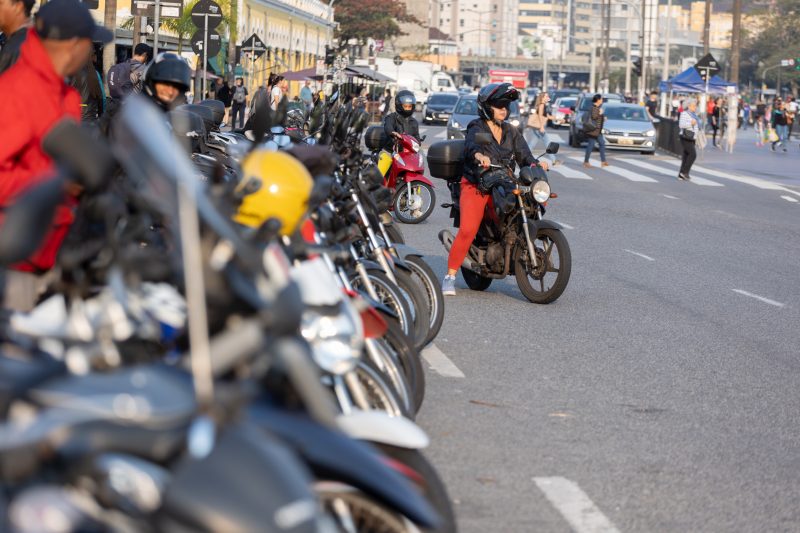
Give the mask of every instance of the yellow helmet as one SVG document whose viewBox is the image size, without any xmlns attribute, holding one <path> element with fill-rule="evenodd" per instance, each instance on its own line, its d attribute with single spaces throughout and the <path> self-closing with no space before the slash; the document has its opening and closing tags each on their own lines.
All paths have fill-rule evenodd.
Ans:
<svg viewBox="0 0 800 533">
<path fill-rule="evenodd" d="M 237 187 L 237 192 L 251 190 L 255 190 L 244 197 L 233 219 L 238 223 L 252 227 L 260 227 L 268 218 L 275 218 L 281 222 L 281 235 L 292 235 L 306 212 L 308 200 L 313 186 L 312 177 L 303 164 L 293 157 L 283 152 L 264 149 L 255 149 L 247 156 L 242 165 L 243 178 Z"/>
</svg>

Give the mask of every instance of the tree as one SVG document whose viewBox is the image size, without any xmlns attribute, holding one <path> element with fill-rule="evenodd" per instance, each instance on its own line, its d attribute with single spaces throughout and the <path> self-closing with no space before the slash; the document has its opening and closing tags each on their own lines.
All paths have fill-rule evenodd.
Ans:
<svg viewBox="0 0 800 533">
<path fill-rule="evenodd" d="M 351 39 L 357 40 L 359 44 L 363 44 L 370 38 L 387 40 L 405 34 L 400 27 L 400 23 L 422 24 L 417 18 L 407 13 L 405 4 L 398 0 L 341 0 L 336 5 L 335 19 L 339 24 L 337 35 L 340 43 L 345 43 Z"/>
<path fill-rule="evenodd" d="M 796 0 L 776 0 L 769 8 L 761 13 L 763 23 L 757 31 L 744 32 L 740 67 L 741 73 L 740 80 L 750 80 L 760 84 L 765 68 L 780 64 L 780 60 L 800 57 L 800 42 L 797 38 L 797 29 L 800 25 L 800 7 Z M 782 81 L 790 83 L 795 94 L 800 83 L 800 72 L 790 68 L 782 68 L 780 73 Z M 767 71 L 766 81 L 774 83 L 778 77 L 778 68 Z"/>
</svg>

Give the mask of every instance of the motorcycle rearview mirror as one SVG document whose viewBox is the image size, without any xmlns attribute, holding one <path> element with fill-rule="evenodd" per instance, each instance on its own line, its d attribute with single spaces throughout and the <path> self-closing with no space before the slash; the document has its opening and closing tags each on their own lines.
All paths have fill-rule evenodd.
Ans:
<svg viewBox="0 0 800 533">
<path fill-rule="evenodd" d="M 549 154 L 557 154 L 560 148 L 560 144 L 556 142 L 550 142 L 547 147 L 546 149 L 546 153 Z"/>
<path fill-rule="evenodd" d="M 42 146 L 44 150 L 56 163 L 64 168 L 71 178 L 77 182 L 85 189 L 90 192 L 96 191 L 105 187 L 108 183 L 116 166 L 116 162 L 108 145 L 101 139 L 96 138 L 87 130 L 71 119 L 64 119 L 54 126 L 43 140 Z"/>
<path fill-rule="evenodd" d="M 63 199 L 63 178 L 59 176 L 31 187 L 17 197 L 13 204 L 5 209 L 3 220 L 0 226 L 0 265 L 10 265 L 24 260 L 31 256 L 37 249 L 50 228 L 56 208 Z"/>
<path fill-rule="evenodd" d="M 493 139 L 491 134 L 483 132 L 475 134 L 475 142 L 480 145 L 488 145 L 492 143 Z"/>
</svg>

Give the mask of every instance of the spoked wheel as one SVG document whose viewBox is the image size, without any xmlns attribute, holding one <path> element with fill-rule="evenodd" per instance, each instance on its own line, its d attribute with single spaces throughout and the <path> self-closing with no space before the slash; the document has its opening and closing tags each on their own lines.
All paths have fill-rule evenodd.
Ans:
<svg viewBox="0 0 800 533">
<path fill-rule="evenodd" d="M 405 297 L 396 285 L 382 272 L 373 269 L 369 269 L 367 275 L 374 288 L 380 302 L 384 304 L 396 314 L 402 330 L 406 335 L 414 335 L 414 322 L 413 315 L 408 302 Z M 366 293 L 369 293 L 363 285 L 361 278 L 357 273 L 351 276 L 350 282 L 354 289 L 362 290 Z"/>
<path fill-rule="evenodd" d="M 428 336 L 430 329 L 430 312 L 427 299 L 423 288 L 408 272 L 398 269 L 394 273 L 399 288 L 401 292 L 406 299 L 412 312 L 413 324 L 413 338 L 415 348 L 420 350 L 426 345 Z"/>
<path fill-rule="evenodd" d="M 391 416 L 398 417 L 402 416 L 409 417 L 409 413 L 398 396 L 397 393 L 371 361 L 361 359 L 355 369 L 356 375 L 366 397 L 369 408 L 385 412 Z"/>
<path fill-rule="evenodd" d="M 389 317 L 384 317 L 387 322 L 387 333 L 380 339 L 376 339 L 381 346 L 396 360 L 400 367 L 411 391 L 412 407 L 409 411 L 414 416 L 419 410 L 424 400 L 426 381 L 420 354 L 414 347 L 411 339 L 401 331 L 397 324 L 397 321 Z"/>
<path fill-rule="evenodd" d="M 327 514 L 335 524 L 335 532 L 348 533 L 410 533 L 418 530 L 404 518 L 352 487 L 336 482 L 329 482 L 321 481 L 316 483 L 314 488 Z"/>
<path fill-rule="evenodd" d="M 461 267 L 461 273 L 467 285 L 471 290 L 482 291 L 488 289 L 492 282 L 492 278 L 484 277 L 468 269 Z"/>
<path fill-rule="evenodd" d="M 413 417 L 418 411 L 413 401 L 414 391 L 412 386 L 400 362 L 396 352 L 392 348 L 383 338 L 377 338 L 373 339 L 365 339 L 365 354 L 380 372 L 387 381 L 394 389 L 397 397 L 403 404 L 403 408 Z"/>
<path fill-rule="evenodd" d="M 564 291 L 568 283 L 571 271 L 571 253 L 567 241 L 562 232 L 552 229 L 540 229 L 534 238 L 532 235 L 538 265 L 533 267 L 526 245 L 522 244 L 516 248 L 514 266 L 516 279 L 519 287 L 524 296 L 533 303 L 546 304 L 555 301 Z"/>
<path fill-rule="evenodd" d="M 385 227 L 389 237 L 394 244 L 405 244 L 405 240 L 403 235 L 399 227 L 395 224 L 387 224 Z"/>
<path fill-rule="evenodd" d="M 407 224 L 417 224 L 428 218 L 433 212 L 435 205 L 435 194 L 431 186 L 421 182 L 417 181 L 409 184 L 404 183 L 399 186 L 395 195 L 393 205 L 394 209 L 394 213 L 398 220 Z"/>
<path fill-rule="evenodd" d="M 422 286 L 424 294 L 427 298 L 430 317 L 430 329 L 426 340 L 426 344 L 432 342 L 436 337 L 441 328 L 444 317 L 444 300 L 439 279 L 424 259 L 418 256 L 408 256 L 404 258 L 411 271 L 413 278 Z"/>
</svg>

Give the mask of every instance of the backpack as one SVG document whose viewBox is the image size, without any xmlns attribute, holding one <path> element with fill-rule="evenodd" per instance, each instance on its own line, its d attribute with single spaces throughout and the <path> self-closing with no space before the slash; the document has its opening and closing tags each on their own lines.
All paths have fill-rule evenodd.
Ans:
<svg viewBox="0 0 800 533">
<path fill-rule="evenodd" d="M 237 103 L 244 103 L 246 98 L 246 90 L 242 85 L 241 87 L 237 86 L 234 90 L 233 101 Z"/>
<path fill-rule="evenodd" d="M 107 81 L 109 89 L 109 93 L 112 98 L 120 99 L 133 91 L 133 84 L 131 80 L 131 61 L 127 60 L 111 67 L 108 72 Z"/>
</svg>

